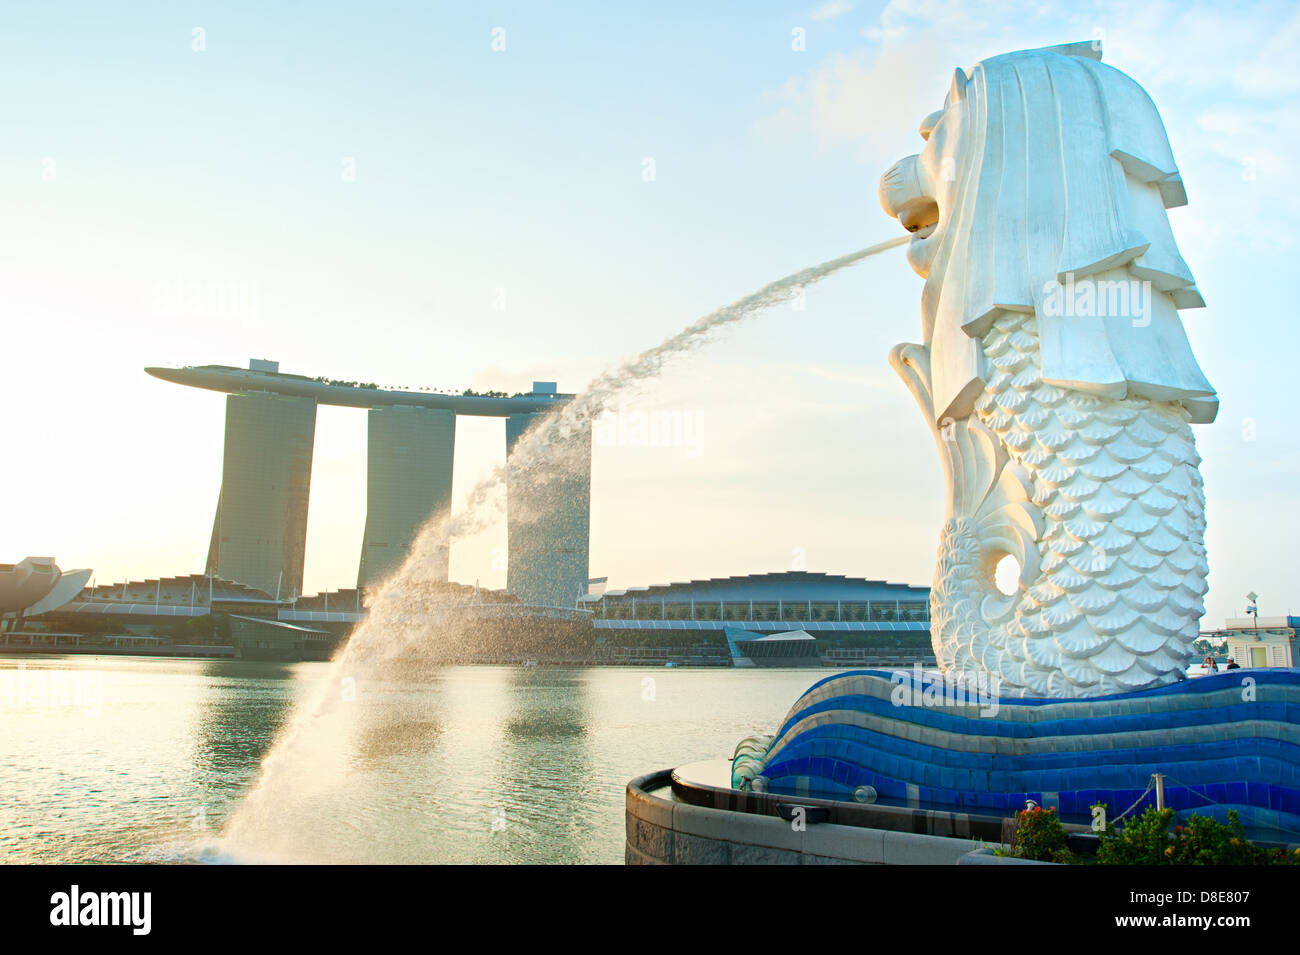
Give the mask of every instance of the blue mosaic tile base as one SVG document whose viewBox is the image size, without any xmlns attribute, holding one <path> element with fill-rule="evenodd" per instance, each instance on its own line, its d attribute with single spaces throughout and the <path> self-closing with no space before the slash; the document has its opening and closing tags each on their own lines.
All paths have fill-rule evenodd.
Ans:
<svg viewBox="0 0 1300 955">
<path fill-rule="evenodd" d="M 914 672 L 858 671 L 831 676 L 809 688 L 792 709 L 761 762 L 768 792 L 852 799 L 857 788 L 871 785 L 883 799 L 967 812 L 1003 814 L 1023 808 L 1027 800 L 1058 807 L 1063 817 L 1087 818 L 1092 805 L 1105 802 L 1112 817 L 1136 803 L 1154 803 L 1154 792 L 1144 795 L 1153 773 L 1163 773 L 1166 805 L 1221 817 L 1235 808 L 1245 825 L 1300 833 L 1300 671 L 1288 669 L 1236 670 L 1141 692 L 1078 700 L 999 699 L 996 706 L 898 705 L 900 687 L 916 691 L 915 700 L 925 701 Z"/>
</svg>

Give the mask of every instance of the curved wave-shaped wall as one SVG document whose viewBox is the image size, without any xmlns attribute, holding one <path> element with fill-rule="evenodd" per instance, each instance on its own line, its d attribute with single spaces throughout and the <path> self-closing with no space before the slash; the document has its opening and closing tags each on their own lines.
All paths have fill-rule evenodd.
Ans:
<svg viewBox="0 0 1300 955">
<path fill-rule="evenodd" d="M 1086 819 L 1095 803 L 1105 803 L 1112 818 L 1139 803 L 1155 802 L 1148 788 L 1153 773 L 1163 773 L 1166 806 L 1222 818 L 1233 808 L 1247 827 L 1300 835 L 1300 670 L 1263 669 L 1231 671 L 1150 690 L 1079 700 L 965 698 L 937 673 L 856 671 L 820 680 L 797 700 L 774 738 L 743 741 L 733 764 L 733 786 L 747 790 L 758 775 L 768 792 L 852 799 L 860 787 L 873 787 L 884 800 L 977 813 L 1007 813 L 1023 808 L 1027 800 L 1058 808 L 1064 818 Z"/>
</svg>

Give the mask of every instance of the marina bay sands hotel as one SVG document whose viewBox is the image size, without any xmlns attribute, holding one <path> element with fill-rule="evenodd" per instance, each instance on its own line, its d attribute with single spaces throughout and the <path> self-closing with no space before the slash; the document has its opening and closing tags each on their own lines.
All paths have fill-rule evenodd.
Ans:
<svg viewBox="0 0 1300 955">
<path fill-rule="evenodd" d="M 563 471 L 535 481 L 509 458 L 517 442 L 536 419 L 574 396 L 558 394 L 554 382 L 535 382 L 531 392 L 512 396 L 389 390 L 370 385 L 281 373 L 277 362 L 254 359 L 246 369 L 217 365 L 144 369 L 151 375 L 170 382 L 227 393 L 222 481 L 206 566 L 215 575 L 285 597 L 301 595 L 317 405 L 323 404 L 368 409 L 367 514 L 358 575 L 358 588 L 376 585 L 402 564 L 419 529 L 430 517 L 450 509 L 456 419 L 457 415 L 505 417 L 507 466 L 507 589 L 527 605 L 573 608 L 588 588 L 591 435 L 589 428 L 562 449 Z M 428 568 L 430 579 L 448 580 L 449 552 L 445 546 Z"/>
</svg>

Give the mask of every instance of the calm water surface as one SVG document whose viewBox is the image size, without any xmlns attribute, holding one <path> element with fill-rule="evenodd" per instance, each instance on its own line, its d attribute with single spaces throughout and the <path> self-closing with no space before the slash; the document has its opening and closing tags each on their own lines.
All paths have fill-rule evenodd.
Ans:
<svg viewBox="0 0 1300 955">
<path fill-rule="evenodd" d="M 623 785 L 635 775 L 700 759 L 729 756 L 740 739 L 754 732 L 772 733 L 798 695 L 830 670 L 446 667 L 413 682 L 360 682 L 353 700 L 310 752 L 292 754 L 292 795 L 254 801 L 258 811 L 237 842 L 222 836 L 226 822 L 258 775 L 259 764 L 295 706 L 314 696 L 331 673 L 329 664 L 166 660 L 160 658 L 0 655 L 0 862 L 219 861 L 534 863 L 622 863 L 624 839 Z"/>
</svg>

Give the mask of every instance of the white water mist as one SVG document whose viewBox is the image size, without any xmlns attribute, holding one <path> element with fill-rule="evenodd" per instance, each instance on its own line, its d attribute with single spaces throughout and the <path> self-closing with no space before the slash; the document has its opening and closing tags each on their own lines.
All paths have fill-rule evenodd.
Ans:
<svg viewBox="0 0 1300 955">
<path fill-rule="evenodd" d="M 446 591 L 429 584 L 436 579 L 433 568 L 451 540 L 479 532 L 500 519 L 507 473 L 541 483 L 568 470 L 563 455 L 576 443 L 568 440 L 587 430 L 615 399 L 632 387 L 658 375 L 669 361 L 688 353 L 710 340 L 715 332 L 744 321 L 763 310 L 788 301 L 802 289 L 868 257 L 906 243 L 911 237 L 904 235 L 796 272 L 704 317 L 626 363 L 598 376 L 582 393 L 538 419 L 517 442 L 506 466 L 497 466 L 472 487 L 463 512 L 429 521 L 417 536 L 403 565 L 367 601 L 368 614 L 332 662 L 330 672 L 312 699 L 304 702 L 263 762 L 260 778 L 232 817 L 223 840 L 241 851 L 262 849 L 269 840 L 271 851 L 292 851 L 293 840 L 277 826 L 278 808 L 286 802 L 328 786 L 331 775 L 348 771 L 338 749 L 349 695 L 377 661 L 390 672 L 391 663 L 410 660 L 412 675 L 418 674 L 418 662 L 430 662 L 429 634 L 437 629 L 439 604 L 446 605 Z"/>
</svg>

